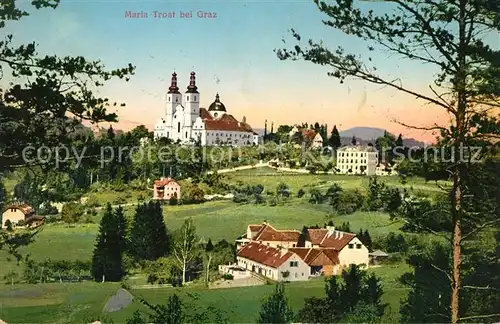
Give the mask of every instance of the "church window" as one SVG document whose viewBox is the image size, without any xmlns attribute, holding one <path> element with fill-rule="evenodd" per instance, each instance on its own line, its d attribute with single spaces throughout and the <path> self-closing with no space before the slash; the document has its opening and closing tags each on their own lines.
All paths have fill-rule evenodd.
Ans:
<svg viewBox="0 0 500 324">
<path fill-rule="evenodd" d="M 189 96 L 187 96 L 187 101 L 189 101 Z"/>
<path fill-rule="evenodd" d="M 169 103 L 171 98 L 169 97 L 168 97 L 168 98 Z"/>
<path fill-rule="evenodd" d="M 178 122 L 178 127 L 177 130 L 178 128 L 177 132 L 180 133 L 180 122 Z"/>
<path fill-rule="evenodd" d="M 178 97 L 176 97 L 176 102 L 178 102 Z"/>
<path fill-rule="evenodd" d="M 196 95 L 194 98 L 194 101 L 198 100 L 197 99 Z"/>
<path fill-rule="evenodd" d="M 185 136 L 187 139 L 188 135 L 188 132 L 185 132 Z"/>
</svg>

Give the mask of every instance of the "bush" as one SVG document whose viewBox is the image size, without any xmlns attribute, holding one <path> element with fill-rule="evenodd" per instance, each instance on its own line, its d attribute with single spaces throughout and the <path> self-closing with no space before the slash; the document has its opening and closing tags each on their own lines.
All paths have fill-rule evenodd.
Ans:
<svg viewBox="0 0 500 324">
<path fill-rule="evenodd" d="M 223 275 L 223 279 L 226 280 L 233 280 L 234 278 L 235 277 L 231 274 L 227 274 L 227 273 Z"/>
<path fill-rule="evenodd" d="M 169 201 L 169 205 L 173 206 L 178 204 L 178 200 L 176 196 L 175 195 L 171 197 Z"/>
<path fill-rule="evenodd" d="M 119 205 L 124 204 L 126 203 L 126 199 L 124 195 L 120 194 L 113 202 L 114 205 Z"/>
<path fill-rule="evenodd" d="M 269 206 L 273 206 L 273 207 L 277 205 L 277 202 L 275 198 L 271 198 L 269 201 Z"/>
<path fill-rule="evenodd" d="M 363 205 L 364 197 L 360 191 L 356 190 L 346 190 L 348 191 L 343 191 L 339 194 L 338 198 L 338 202 L 335 207 L 334 207 L 338 214 L 344 215 L 348 215 L 353 213 L 360 209 Z"/>
<path fill-rule="evenodd" d="M 149 273 L 147 279 L 147 283 L 154 284 L 158 281 L 159 278 L 158 277 L 155 273 Z"/>
<path fill-rule="evenodd" d="M 245 194 L 239 193 L 234 193 L 233 198 L 233 202 L 238 203 L 244 203 L 248 202 L 248 198 Z"/>
<path fill-rule="evenodd" d="M 297 194 L 297 198 L 302 198 L 305 194 L 305 192 L 302 188 L 298 190 Z"/>
</svg>

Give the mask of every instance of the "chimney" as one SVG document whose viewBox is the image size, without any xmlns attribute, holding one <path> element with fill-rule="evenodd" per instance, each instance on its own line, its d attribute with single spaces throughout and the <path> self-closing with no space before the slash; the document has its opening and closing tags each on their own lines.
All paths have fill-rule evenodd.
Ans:
<svg viewBox="0 0 500 324">
<path fill-rule="evenodd" d="M 339 238 L 340 240 L 343 236 L 343 232 L 339 232 Z"/>
<path fill-rule="evenodd" d="M 326 229 L 329 231 L 335 231 L 335 227 L 333 226 L 326 226 Z"/>
</svg>

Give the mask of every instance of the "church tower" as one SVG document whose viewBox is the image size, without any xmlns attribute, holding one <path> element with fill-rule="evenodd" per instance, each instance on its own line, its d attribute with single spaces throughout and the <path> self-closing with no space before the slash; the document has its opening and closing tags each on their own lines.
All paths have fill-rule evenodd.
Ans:
<svg viewBox="0 0 500 324">
<path fill-rule="evenodd" d="M 196 85 L 195 72 L 191 72 L 190 77 L 190 81 L 186 92 L 184 96 L 184 134 L 182 134 L 182 138 L 186 139 L 190 139 L 191 137 L 192 126 L 196 119 L 200 114 L 199 101 L 200 103 L 200 96 Z"/>
<path fill-rule="evenodd" d="M 179 91 L 177 84 L 177 75 L 174 71 L 171 78 L 171 84 L 167 93 L 166 98 L 166 121 L 167 127 L 173 127 L 173 115 L 175 114 L 177 106 L 182 104 L 182 95 Z M 167 137 L 172 138 L 172 136 L 170 135 Z"/>
</svg>

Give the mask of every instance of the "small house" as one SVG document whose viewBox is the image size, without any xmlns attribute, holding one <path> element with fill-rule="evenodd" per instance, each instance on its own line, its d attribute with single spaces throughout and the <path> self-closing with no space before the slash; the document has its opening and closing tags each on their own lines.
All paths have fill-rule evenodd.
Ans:
<svg viewBox="0 0 500 324">
<path fill-rule="evenodd" d="M 35 211 L 30 205 L 22 203 L 24 204 L 14 204 L 7 207 L 2 213 L 1 226 L 2 229 L 6 229 L 9 222 L 13 228 L 17 226 L 26 226 L 35 227 L 43 224 L 44 218 L 35 214 Z"/>
<path fill-rule="evenodd" d="M 168 177 L 169 178 L 163 178 L 154 181 L 154 186 L 153 191 L 154 189 L 153 199 L 158 200 L 169 200 L 173 197 L 180 199 L 181 197 L 181 187 L 179 183 L 172 178 Z"/>
</svg>

